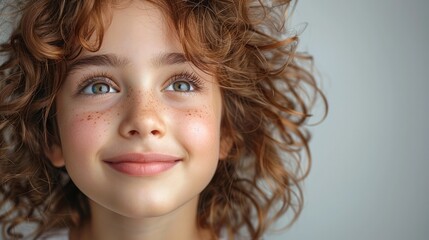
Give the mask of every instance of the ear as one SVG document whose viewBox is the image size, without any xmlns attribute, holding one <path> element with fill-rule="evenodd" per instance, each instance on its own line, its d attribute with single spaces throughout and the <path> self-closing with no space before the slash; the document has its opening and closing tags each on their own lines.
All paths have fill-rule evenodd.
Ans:
<svg viewBox="0 0 429 240">
<path fill-rule="evenodd" d="M 224 137 L 221 137 L 220 143 L 219 156 L 220 160 L 225 160 L 227 157 L 232 147 L 233 143 L 233 141 L 231 137 L 227 136 L 222 136 Z"/>
<path fill-rule="evenodd" d="M 45 154 L 48 158 L 52 164 L 54 166 L 59 168 L 65 166 L 65 162 L 63 157 L 62 150 L 60 146 L 56 144 L 55 144 L 51 146 L 50 146 L 48 150 L 45 150 Z"/>
</svg>

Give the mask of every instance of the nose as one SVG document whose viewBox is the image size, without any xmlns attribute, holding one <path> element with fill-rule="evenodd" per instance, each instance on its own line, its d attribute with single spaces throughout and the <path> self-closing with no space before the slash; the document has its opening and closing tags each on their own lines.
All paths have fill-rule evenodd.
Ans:
<svg viewBox="0 0 429 240">
<path fill-rule="evenodd" d="M 160 110 L 160 106 L 159 102 L 153 94 L 147 93 L 143 93 L 133 96 L 131 95 L 127 96 L 127 101 L 121 106 L 120 113 L 121 122 L 119 128 L 119 132 L 122 137 L 127 138 L 131 138 L 138 137 L 142 138 L 147 137 L 162 137 L 165 133 L 165 123 L 163 119 L 164 117 Z"/>
</svg>

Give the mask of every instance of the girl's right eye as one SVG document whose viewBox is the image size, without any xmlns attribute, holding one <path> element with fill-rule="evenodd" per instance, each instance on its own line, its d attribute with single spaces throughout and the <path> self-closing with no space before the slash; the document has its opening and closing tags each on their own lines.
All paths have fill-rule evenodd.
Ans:
<svg viewBox="0 0 429 240">
<path fill-rule="evenodd" d="M 81 94 L 90 95 L 101 95 L 111 93 L 115 93 L 120 92 L 114 87 L 113 87 L 109 80 L 105 79 L 91 79 L 90 82 L 85 84 L 86 85 L 81 88 Z"/>
</svg>

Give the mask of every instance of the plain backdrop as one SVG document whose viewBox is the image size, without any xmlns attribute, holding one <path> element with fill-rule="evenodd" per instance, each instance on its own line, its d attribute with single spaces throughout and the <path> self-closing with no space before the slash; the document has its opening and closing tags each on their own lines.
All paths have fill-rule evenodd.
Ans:
<svg viewBox="0 0 429 240">
<path fill-rule="evenodd" d="M 429 126 L 429 98 L 427 93 L 429 89 L 428 75 L 429 71 L 429 1 L 425 0 L 362 0 L 358 1 L 344 0 L 299 0 L 291 26 L 309 23 L 301 37 L 300 49 L 313 54 L 322 82 L 322 88 L 328 97 L 330 110 L 328 118 L 319 126 L 312 128 L 313 138 L 311 144 L 314 159 L 311 173 L 304 185 L 305 206 L 300 219 L 288 230 L 278 235 L 267 235 L 266 240 L 429 240 Z"/>
<path fill-rule="evenodd" d="M 299 220 L 286 233 L 266 238 L 273 240 L 429 240 L 429 79 L 429 1 L 425 0 L 358 0 L 299 0 L 294 14 L 292 26 L 307 22 L 308 26 L 301 36 L 300 49 L 312 54 L 322 79 L 322 86 L 328 98 L 330 110 L 328 118 L 319 126 L 312 128 L 314 137 L 311 143 L 314 159 L 311 173 L 305 184 L 305 207 Z"/>
</svg>

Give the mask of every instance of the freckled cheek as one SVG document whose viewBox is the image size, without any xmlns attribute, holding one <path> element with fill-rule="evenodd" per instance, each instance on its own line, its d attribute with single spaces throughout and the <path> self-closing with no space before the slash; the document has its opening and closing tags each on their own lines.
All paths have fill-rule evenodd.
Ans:
<svg viewBox="0 0 429 240">
<path fill-rule="evenodd" d="M 111 124 L 109 120 L 103 114 L 96 112 L 92 113 L 83 113 L 66 116 L 63 118 L 60 117 L 57 119 L 60 132 L 61 141 L 63 146 L 63 151 L 70 152 L 72 155 L 77 153 L 82 154 L 90 153 L 99 147 L 104 140 L 106 134 Z"/>
</svg>

